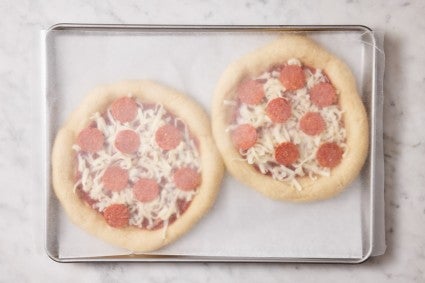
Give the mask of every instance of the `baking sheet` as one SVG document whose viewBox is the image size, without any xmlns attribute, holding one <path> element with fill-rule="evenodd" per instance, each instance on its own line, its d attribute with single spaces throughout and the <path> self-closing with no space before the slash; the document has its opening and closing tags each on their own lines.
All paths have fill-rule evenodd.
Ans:
<svg viewBox="0 0 425 283">
<path fill-rule="evenodd" d="M 51 143 L 57 131 L 71 111 L 77 107 L 86 93 L 95 86 L 127 79 L 151 79 L 177 89 L 198 101 L 208 112 L 214 88 L 219 77 L 228 64 L 243 55 L 273 40 L 282 32 L 279 28 L 249 29 L 230 29 L 222 28 L 210 29 L 170 28 L 166 29 L 148 28 L 85 28 L 78 29 L 57 29 L 49 31 L 46 38 L 46 85 L 47 145 L 46 149 L 48 190 L 47 231 L 46 251 L 57 260 L 75 259 L 94 259 L 105 256 L 128 255 L 129 251 L 113 247 L 79 229 L 68 220 L 50 188 L 48 163 Z M 379 184 L 374 183 L 374 176 L 376 156 L 371 155 L 359 178 L 340 195 L 329 200 L 304 204 L 295 204 L 271 200 L 238 182 L 230 176 L 226 176 L 214 207 L 189 233 L 174 243 L 148 255 L 159 255 L 158 259 L 173 256 L 243 260 L 247 259 L 262 260 L 270 259 L 285 260 L 361 261 L 370 255 L 373 245 L 373 211 L 374 192 Z M 309 35 L 348 64 L 356 77 L 359 90 L 368 109 L 369 117 L 373 119 L 375 86 L 373 57 L 375 50 L 374 42 L 366 36 L 367 30 L 358 27 L 352 29 L 320 30 L 310 31 Z"/>
</svg>

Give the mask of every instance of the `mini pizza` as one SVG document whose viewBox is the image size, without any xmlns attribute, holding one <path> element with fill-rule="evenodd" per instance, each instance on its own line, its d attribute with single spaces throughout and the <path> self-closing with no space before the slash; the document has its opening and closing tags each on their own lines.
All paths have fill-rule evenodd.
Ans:
<svg viewBox="0 0 425 283">
<path fill-rule="evenodd" d="M 314 42 L 304 36 L 288 35 L 236 61 L 227 68 L 221 78 L 215 91 L 212 109 L 212 119 L 213 133 L 217 145 L 231 174 L 247 185 L 274 199 L 297 201 L 308 201 L 328 198 L 336 194 L 354 180 L 359 173 L 366 159 L 368 150 L 368 120 L 365 109 L 356 89 L 355 79 L 346 65 Z"/>
<path fill-rule="evenodd" d="M 208 117 L 199 105 L 184 95 L 150 81 L 129 81 L 95 89 L 83 102 L 57 134 L 52 153 L 52 177 L 54 190 L 63 207 L 72 221 L 94 235 L 120 247 L 136 252 L 143 252 L 157 249 L 174 241 L 191 228 L 208 210 L 212 205 L 218 192 L 224 169 L 220 155 L 213 141 Z"/>
</svg>

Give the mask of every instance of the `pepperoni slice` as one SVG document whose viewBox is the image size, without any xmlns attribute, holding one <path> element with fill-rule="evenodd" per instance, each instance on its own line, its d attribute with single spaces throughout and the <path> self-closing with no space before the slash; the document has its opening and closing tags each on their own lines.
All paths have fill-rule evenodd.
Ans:
<svg viewBox="0 0 425 283">
<path fill-rule="evenodd" d="M 312 102 L 312 103 L 321 108 L 335 104 L 337 101 L 337 97 L 335 89 L 330 83 L 320 83 L 316 85 L 310 90 L 310 98 Z"/>
<path fill-rule="evenodd" d="M 231 136 L 234 146 L 239 150 L 246 150 L 250 148 L 256 143 L 257 139 L 257 134 L 256 130 L 252 125 L 248 124 L 241 124 L 233 131 Z"/>
<path fill-rule="evenodd" d="M 103 215 L 106 221 L 111 227 L 118 228 L 123 228 L 127 226 L 129 222 L 130 214 L 129 210 L 127 206 L 123 204 L 113 204 L 107 207 L 106 207 L 104 211 L 103 210 Z"/>
<path fill-rule="evenodd" d="M 288 166 L 292 165 L 299 157 L 299 151 L 296 145 L 291 142 L 286 142 L 279 144 L 275 149 L 275 158 L 276 162 L 283 165 Z"/>
<path fill-rule="evenodd" d="M 133 192 L 136 198 L 137 199 L 141 202 L 149 202 L 155 199 L 159 194 L 159 187 L 157 183 L 154 179 L 142 178 L 141 178 L 134 184 L 133 188 Z"/>
<path fill-rule="evenodd" d="M 273 122 L 278 123 L 284 123 L 291 115 L 291 107 L 288 101 L 283 98 L 275 98 L 269 102 L 266 108 L 266 113 L 267 115 Z"/>
<path fill-rule="evenodd" d="M 127 97 L 121 97 L 123 98 L 119 98 L 112 103 L 110 108 L 112 116 L 117 120 L 122 123 L 129 122 L 135 119 L 135 118 L 137 114 L 137 105 L 135 101 L 131 98 Z"/>
<path fill-rule="evenodd" d="M 169 124 L 166 124 L 158 129 L 156 132 L 155 137 L 156 142 L 158 146 L 165 150 L 170 150 L 175 148 L 179 145 L 182 140 L 182 135 L 179 129 Z"/>
<path fill-rule="evenodd" d="M 135 132 L 131 130 L 125 130 L 118 132 L 115 139 L 115 146 L 118 150 L 122 152 L 122 153 L 131 154 L 137 151 L 140 145 L 140 140 L 139 135 Z"/>
<path fill-rule="evenodd" d="M 77 138 L 77 144 L 81 149 L 83 151 L 93 153 L 99 150 L 103 147 L 104 140 L 104 136 L 102 132 L 96 128 L 89 127 L 84 129 L 79 133 L 79 134 Z"/>
<path fill-rule="evenodd" d="M 246 104 L 253 105 L 259 104 L 262 100 L 265 94 L 264 95 L 263 85 L 262 83 L 255 80 L 247 80 L 242 82 L 239 86 L 237 90 L 237 95 L 241 102 Z"/>
<path fill-rule="evenodd" d="M 101 180 L 105 188 L 111 191 L 120 191 L 124 189 L 127 185 L 128 183 L 129 176 L 127 171 L 117 166 L 109 166 L 105 171 L 103 175 Z"/>
<path fill-rule="evenodd" d="M 343 152 L 342 148 L 337 145 L 336 143 L 332 142 L 328 143 L 325 143 L 320 146 L 316 154 L 316 159 L 321 166 L 323 167 L 332 168 L 336 166 L 341 162 L 342 158 Z"/>
<path fill-rule="evenodd" d="M 282 68 L 280 75 L 280 80 L 286 89 L 291 91 L 299 89 L 304 87 L 306 80 L 305 75 L 303 70 L 300 66 L 294 65 L 287 65 Z"/>
<path fill-rule="evenodd" d="M 188 167 L 184 167 L 178 169 L 174 172 L 173 177 L 174 182 L 177 187 L 178 188 L 184 191 L 190 191 L 195 189 L 200 185 L 201 181 L 201 177 L 199 173 L 195 170 Z"/>
<path fill-rule="evenodd" d="M 300 129 L 305 133 L 312 136 L 320 134 L 325 128 L 325 122 L 320 113 L 316 112 L 307 112 L 300 120 Z"/>
</svg>

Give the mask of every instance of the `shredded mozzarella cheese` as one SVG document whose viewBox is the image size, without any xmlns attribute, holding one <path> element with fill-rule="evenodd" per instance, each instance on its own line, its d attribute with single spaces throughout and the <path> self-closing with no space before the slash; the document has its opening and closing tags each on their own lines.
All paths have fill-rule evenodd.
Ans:
<svg viewBox="0 0 425 283">
<path fill-rule="evenodd" d="M 188 128 L 184 125 L 183 138 L 179 145 L 174 149 L 167 151 L 162 150 L 155 141 L 155 134 L 158 128 L 172 121 L 176 127 L 183 124 L 178 118 L 173 118 L 162 105 L 158 104 L 153 107 L 146 107 L 141 103 L 137 102 L 138 106 L 137 116 L 132 122 L 120 123 L 113 118 L 109 110 L 103 115 L 96 113 L 90 119 L 95 122 L 97 127 L 105 135 L 105 145 L 103 149 L 94 153 L 82 152 L 78 145 L 74 145 L 73 149 L 77 152 L 77 164 L 78 176 L 82 176 L 75 182 L 74 191 L 78 186 L 95 201 L 94 208 L 101 212 L 111 204 L 124 204 L 128 206 L 130 211 L 130 217 L 129 224 L 135 226 L 142 227 L 142 222 L 146 220 L 148 224 L 145 228 L 150 229 L 154 228 L 158 221 L 163 221 L 164 235 L 172 215 L 180 218 L 177 200 L 183 200 L 188 203 L 195 197 L 196 191 L 186 192 L 176 188 L 172 179 L 174 168 L 189 167 L 200 172 L 199 154 L 194 141 L 190 136 Z M 109 192 L 103 186 L 101 179 L 106 169 L 112 165 L 118 165 L 122 168 L 128 170 L 129 176 L 129 183 L 126 188 L 118 192 Z M 151 202 L 143 203 L 137 200 L 134 195 L 131 185 L 141 178 L 154 178 L 162 188 L 159 196 Z M 141 143 L 137 153 L 132 155 L 123 154 L 115 148 L 114 143 L 116 133 L 127 129 L 133 130 L 139 135 Z"/>
<path fill-rule="evenodd" d="M 266 99 L 258 105 L 251 105 L 241 104 L 238 110 L 237 120 L 226 128 L 226 132 L 231 131 L 239 125 L 249 123 L 257 129 L 258 136 L 256 144 L 247 150 L 239 152 L 249 164 L 255 165 L 262 174 L 271 174 L 273 179 L 290 182 L 292 186 L 298 190 L 303 189 L 295 177 L 309 176 L 312 180 L 320 176 L 330 176 L 330 169 L 322 167 L 317 163 L 315 157 L 318 147 L 325 142 L 336 142 L 346 153 L 346 133 L 342 121 L 343 113 L 337 104 L 320 109 L 310 101 L 309 90 L 317 84 L 328 81 L 326 77 L 319 68 L 314 73 L 308 68 L 304 68 L 306 79 L 306 84 L 304 88 L 288 92 L 279 80 L 279 72 L 275 71 L 265 72 L 254 79 L 266 81 L 263 86 Z M 291 104 L 292 116 L 284 124 L 272 123 L 265 111 L 267 102 L 278 97 L 283 97 Z M 276 163 L 274 156 L 275 147 L 282 142 L 292 142 L 298 146 L 300 157 L 296 163 L 289 167 Z M 320 135 L 312 136 L 306 134 L 299 129 L 299 120 L 308 112 L 319 112 L 323 118 L 326 125 L 325 129 Z M 302 66 L 298 59 L 293 58 L 287 61 L 287 65 L 295 65 Z M 236 101 L 227 101 L 225 105 L 236 105 Z"/>
</svg>

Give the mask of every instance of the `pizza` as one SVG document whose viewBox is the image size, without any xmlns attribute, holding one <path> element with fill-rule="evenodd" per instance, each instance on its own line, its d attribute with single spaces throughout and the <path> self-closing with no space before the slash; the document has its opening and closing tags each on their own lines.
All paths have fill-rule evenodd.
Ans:
<svg viewBox="0 0 425 283">
<path fill-rule="evenodd" d="M 127 81 L 97 88 L 90 93 L 57 134 L 52 151 L 52 181 L 54 190 L 60 202 L 71 220 L 79 226 L 98 237 L 112 244 L 136 252 L 152 251 L 172 242 L 189 230 L 211 207 L 217 195 L 224 170 L 221 158 L 212 138 L 209 120 L 202 108 L 195 102 L 179 92 L 150 81 Z"/>
<path fill-rule="evenodd" d="M 214 138 L 227 168 L 232 175 L 247 185 L 274 199 L 296 201 L 308 201 L 328 198 L 335 195 L 354 180 L 359 173 L 366 159 L 368 150 L 368 120 L 365 108 L 357 91 L 355 79 L 346 64 L 310 39 L 301 35 L 286 35 L 264 47 L 250 53 L 228 66 L 219 81 L 214 94 L 212 109 L 212 124 Z"/>
</svg>

